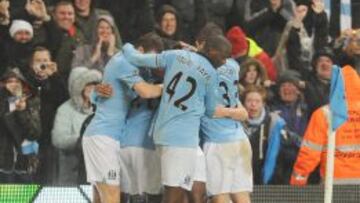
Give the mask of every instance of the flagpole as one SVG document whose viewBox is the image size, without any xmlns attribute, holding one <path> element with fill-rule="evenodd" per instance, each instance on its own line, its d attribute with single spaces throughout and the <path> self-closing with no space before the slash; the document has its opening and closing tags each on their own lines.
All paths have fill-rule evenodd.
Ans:
<svg viewBox="0 0 360 203">
<path fill-rule="evenodd" d="M 329 127 L 328 128 L 328 135 L 327 154 L 326 168 L 325 177 L 325 186 L 324 203 L 331 203 L 332 201 L 333 187 L 334 165 L 335 148 L 336 136 L 336 131 L 332 129 L 332 118 L 331 113 L 329 113 L 328 120 Z"/>
</svg>

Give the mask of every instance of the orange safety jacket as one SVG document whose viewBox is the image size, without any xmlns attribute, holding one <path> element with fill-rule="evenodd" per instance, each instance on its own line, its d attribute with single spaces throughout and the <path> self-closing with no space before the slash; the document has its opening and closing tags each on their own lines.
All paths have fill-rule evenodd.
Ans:
<svg viewBox="0 0 360 203">
<path fill-rule="evenodd" d="M 347 101 L 348 111 L 348 120 L 336 130 L 335 158 L 334 163 L 334 184 L 360 184 L 360 78 L 352 67 L 346 66 L 340 71 L 342 71 L 345 84 L 345 93 Z M 329 131 L 328 121 L 330 114 L 329 106 L 327 105 L 318 109 L 313 113 L 304 136 L 293 171 L 290 184 L 295 185 L 305 185 L 310 174 L 317 166 L 320 162 L 320 174 L 323 179 L 325 177 L 327 150 L 327 139 Z"/>
</svg>

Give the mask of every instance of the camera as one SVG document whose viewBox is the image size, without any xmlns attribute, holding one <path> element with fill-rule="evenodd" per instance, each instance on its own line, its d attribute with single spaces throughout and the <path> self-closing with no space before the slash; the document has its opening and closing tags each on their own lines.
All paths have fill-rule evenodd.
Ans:
<svg viewBox="0 0 360 203">
<path fill-rule="evenodd" d="M 47 65 L 45 64 L 40 64 L 39 66 L 40 70 L 45 70 L 47 67 Z"/>
</svg>

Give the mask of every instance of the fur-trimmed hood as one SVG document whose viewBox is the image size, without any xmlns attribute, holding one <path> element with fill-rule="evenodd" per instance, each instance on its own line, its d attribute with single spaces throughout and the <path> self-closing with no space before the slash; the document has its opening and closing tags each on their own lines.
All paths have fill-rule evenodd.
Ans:
<svg viewBox="0 0 360 203">
<path fill-rule="evenodd" d="M 84 111 L 83 105 L 84 99 L 83 101 L 82 93 L 84 89 L 87 84 L 92 83 L 100 82 L 102 79 L 102 73 L 97 70 L 93 69 L 91 70 L 86 67 L 76 67 L 71 71 L 68 82 L 68 88 L 70 96 L 72 103 L 76 108 L 77 110 Z"/>
</svg>

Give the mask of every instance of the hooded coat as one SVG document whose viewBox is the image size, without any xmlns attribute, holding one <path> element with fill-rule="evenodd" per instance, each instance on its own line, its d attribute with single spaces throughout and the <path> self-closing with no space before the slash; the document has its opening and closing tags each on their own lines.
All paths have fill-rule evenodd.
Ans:
<svg viewBox="0 0 360 203">
<path fill-rule="evenodd" d="M 52 143 L 59 151 L 59 176 L 58 182 L 62 184 L 76 184 L 79 177 L 79 168 L 81 157 L 81 149 L 80 151 L 76 148 L 80 135 L 81 126 L 87 117 L 93 112 L 91 107 L 85 107 L 82 92 L 87 84 L 96 82 L 100 82 L 102 76 L 100 72 L 96 70 L 90 70 L 85 67 L 74 68 L 69 77 L 69 87 L 70 99 L 68 100 L 59 107 L 57 111 L 52 132 Z"/>
<path fill-rule="evenodd" d="M 32 141 L 35 141 L 39 139 L 41 135 L 40 108 L 40 101 L 37 95 L 30 95 L 26 101 L 26 109 L 20 111 L 18 110 L 10 111 L 10 103 L 14 96 L 5 88 L 1 88 L 0 91 L 0 159 L 0 171 L 10 174 L 15 171 L 23 171 L 27 172 L 30 166 L 30 162 L 29 161 L 30 155 L 23 155 L 21 152 L 21 145 L 25 139 Z M 23 77 L 16 68 L 5 73 L 2 80 L 12 77 L 15 77 L 21 80 L 23 84 L 23 90 L 26 83 Z"/>
<path fill-rule="evenodd" d="M 104 20 L 107 22 L 111 25 L 116 38 L 115 41 L 116 39 L 115 47 L 118 48 L 121 44 L 121 39 L 116 35 L 116 31 L 117 29 L 115 24 L 111 17 L 98 17 L 96 24 L 96 28 L 94 30 L 95 40 L 77 47 L 74 52 L 74 58 L 73 56 L 71 67 L 72 69 L 77 67 L 84 66 L 89 68 L 90 69 L 94 69 L 98 70 L 102 73 L 104 71 L 104 67 L 111 57 L 107 55 L 106 50 L 102 50 L 102 53 L 100 59 L 94 62 L 91 61 L 91 58 L 97 45 L 97 25 L 101 22 L 99 21 Z"/>
</svg>

